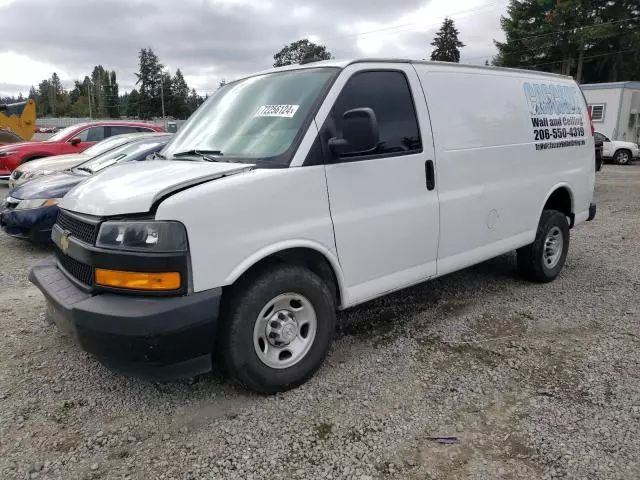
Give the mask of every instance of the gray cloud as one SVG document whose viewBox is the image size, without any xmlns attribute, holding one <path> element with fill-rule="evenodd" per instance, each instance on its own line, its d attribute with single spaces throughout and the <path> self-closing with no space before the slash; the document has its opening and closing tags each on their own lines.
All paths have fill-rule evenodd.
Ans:
<svg viewBox="0 0 640 480">
<path fill-rule="evenodd" d="M 382 25 L 408 15 L 429 2 L 416 0 L 307 0 L 305 4 L 292 0 L 258 0 L 232 3 L 228 0 L 114 0 L 104 1 L 82 0 L 18 0 L 0 9 L 1 53 L 11 51 L 54 66 L 74 78 L 87 75 L 96 63 L 117 71 L 121 88 L 130 89 L 135 81 L 134 73 L 137 69 L 137 53 L 141 47 L 151 47 L 165 64 L 174 72 L 177 67 L 203 91 L 215 89 L 220 78 L 231 79 L 249 72 L 270 67 L 274 53 L 286 44 L 308 35 L 317 35 L 336 57 L 358 56 L 357 36 L 345 30 L 345 26 L 361 22 L 370 22 Z M 392 45 L 385 46 L 385 55 L 427 57 L 435 28 L 429 28 L 422 32 L 402 32 L 402 45 L 407 53 L 400 52 Z M 490 38 L 492 31 L 482 31 L 482 22 L 474 22 L 471 26 L 479 38 Z M 9 91 L 9 85 L 3 83 L 2 70 L 0 66 L 0 91 Z M 36 84 L 42 79 L 34 78 L 31 83 Z"/>
</svg>

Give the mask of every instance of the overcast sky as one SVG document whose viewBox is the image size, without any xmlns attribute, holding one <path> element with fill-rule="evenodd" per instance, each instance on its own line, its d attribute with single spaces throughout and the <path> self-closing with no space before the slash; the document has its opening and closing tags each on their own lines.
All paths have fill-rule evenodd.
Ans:
<svg viewBox="0 0 640 480">
<path fill-rule="evenodd" d="M 138 50 L 143 47 L 151 47 L 170 71 L 180 68 L 190 86 L 205 94 L 215 89 L 220 79 L 232 80 L 250 72 L 270 67 L 275 53 L 288 43 L 305 37 L 326 45 L 336 58 L 370 56 L 428 58 L 432 49 L 430 42 L 445 16 L 453 17 L 460 32 L 460 38 L 465 44 L 460 62 L 481 64 L 495 53 L 493 38 L 503 38 L 499 22 L 509 0 L 97 0 L 0 0 L 0 94 L 26 94 L 29 88 L 56 71 L 66 87 L 87 75 L 96 63 L 117 71 L 121 92 L 134 87 Z"/>
</svg>

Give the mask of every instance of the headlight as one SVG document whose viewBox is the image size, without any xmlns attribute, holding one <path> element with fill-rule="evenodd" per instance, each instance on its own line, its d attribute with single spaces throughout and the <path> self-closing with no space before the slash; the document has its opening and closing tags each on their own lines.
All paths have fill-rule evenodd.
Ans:
<svg viewBox="0 0 640 480">
<path fill-rule="evenodd" d="M 22 180 L 31 179 L 42 176 L 51 174 L 53 172 L 46 170 L 32 170 L 24 173 L 21 177 Z"/>
<path fill-rule="evenodd" d="M 25 210 L 38 208 L 42 207 L 51 206 L 58 204 L 59 199 L 54 198 L 52 199 L 37 199 L 23 200 L 19 200 L 19 202 L 15 208 L 15 210 Z"/>
<path fill-rule="evenodd" d="M 187 238 L 184 226 L 180 222 L 164 221 L 106 221 L 100 227 L 96 244 L 100 247 L 125 250 L 156 252 L 181 252 L 187 250 Z"/>
<path fill-rule="evenodd" d="M 0 158 L 12 155 L 18 153 L 18 151 L 16 150 L 9 150 L 7 151 L 0 151 Z"/>
</svg>

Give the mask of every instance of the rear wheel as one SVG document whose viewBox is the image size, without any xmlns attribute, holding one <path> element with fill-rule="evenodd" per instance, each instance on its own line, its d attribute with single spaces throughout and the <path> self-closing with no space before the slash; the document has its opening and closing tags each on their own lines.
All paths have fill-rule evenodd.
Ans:
<svg viewBox="0 0 640 480">
<path fill-rule="evenodd" d="M 554 210 L 543 210 L 534 242 L 528 246 L 518 249 L 517 253 L 518 267 L 525 278 L 533 281 L 545 283 L 554 280 L 560 272 L 565 262 L 568 251 L 570 238 L 567 217 L 561 212 Z"/>
<path fill-rule="evenodd" d="M 330 289 L 320 277 L 303 267 L 294 265 L 278 265 L 262 272 L 239 285 L 233 293 L 230 301 L 227 318 L 221 329 L 220 344 L 221 361 L 228 375 L 243 386 L 255 391 L 269 394 L 294 388 L 309 379 L 321 365 L 331 345 L 335 329 L 335 302 Z"/>
<path fill-rule="evenodd" d="M 631 152 L 628 150 L 619 150 L 615 153 L 614 158 L 614 162 L 619 165 L 626 165 L 630 163 L 631 161 Z"/>
</svg>

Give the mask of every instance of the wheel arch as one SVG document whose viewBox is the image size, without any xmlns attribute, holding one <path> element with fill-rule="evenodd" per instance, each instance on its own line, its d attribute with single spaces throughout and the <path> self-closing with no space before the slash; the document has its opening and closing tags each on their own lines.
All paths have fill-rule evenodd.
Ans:
<svg viewBox="0 0 640 480">
<path fill-rule="evenodd" d="M 568 183 L 563 182 L 555 185 L 548 193 L 542 206 L 539 212 L 538 218 L 540 218 L 543 211 L 548 209 L 560 211 L 566 215 L 570 220 L 570 227 L 573 227 L 575 220 L 575 208 L 573 191 Z"/>
<path fill-rule="evenodd" d="M 226 286 L 233 286 L 261 270 L 277 263 L 302 264 L 334 286 L 336 306 L 342 306 L 346 302 L 344 280 L 342 272 L 337 256 L 324 246 L 308 240 L 282 242 L 266 247 L 249 256 L 230 273 L 225 282 Z"/>
</svg>

